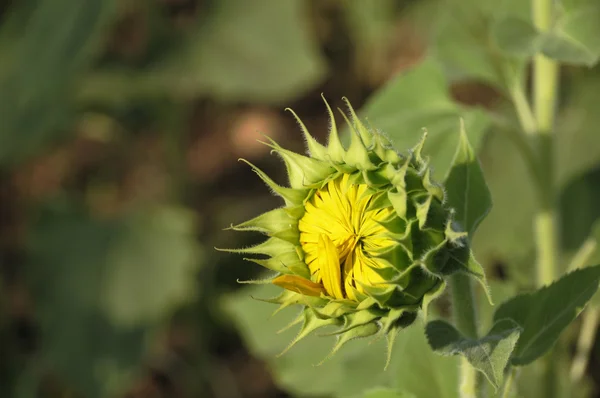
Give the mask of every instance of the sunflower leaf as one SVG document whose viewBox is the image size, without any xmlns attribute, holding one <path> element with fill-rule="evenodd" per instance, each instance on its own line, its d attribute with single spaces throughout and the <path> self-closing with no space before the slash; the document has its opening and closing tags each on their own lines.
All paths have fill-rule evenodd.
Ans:
<svg viewBox="0 0 600 398">
<path fill-rule="evenodd" d="M 427 338 L 432 349 L 440 355 L 463 355 L 471 365 L 484 374 L 496 390 L 502 385 L 504 372 L 519 337 L 521 330 L 517 324 L 508 320 L 500 321 L 501 323 L 495 325 L 486 336 L 479 339 L 471 339 L 464 336 L 450 324 L 444 321 L 438 320 L 427 323 L 426 328 Z"/>
</svg>

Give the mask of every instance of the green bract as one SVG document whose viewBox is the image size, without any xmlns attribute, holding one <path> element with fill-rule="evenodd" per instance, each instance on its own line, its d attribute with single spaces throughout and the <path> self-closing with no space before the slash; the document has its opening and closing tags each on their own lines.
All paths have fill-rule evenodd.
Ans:
<svg viewBox="0 0 600 398">
<path fill-rule="evenodd" d="M 328 146 L 317 143 L 295 113 L 305 137 L 310 156 L 305 156 L 286 150 L 271 140 L 268 144 L 284 161 L 289 177 L 289 187 L 282 187 L 253 165 L 249 164 L 264 182 L 285 201 L 285 206 L 268 212 L 231 228 L 240 231 L 258 231 L 268 235 L 270 239 L 254 247 L 230 251 L 253 255 L 266 255 L 266 258 L 247 258 L 277 273 L 266 281 L 285 288 L 279 297 L 265 300 L 282 306 L 301 305 L 302 311 L 290 327 L 301 323 L 300 331 L 288 348 L 316 329 L 331 325 L 337 326 L 338 340 L 330 355 L 351 339 L 383 333 L 387 336 L 390 350 L 397 331 L 413 323 L 421 309 L 425 313 L 430 302 L 441 294 L 446 286 L 445 276 L 458 271 L 473 273 L 473 264 L 466 234 L 453 219 L 453 210 L 444 205 L 445 195 L 443 187 L 431 179 L 431 171 L 422 151 L 426 136 L 405 155 L 399 154 L 383 134 L 368 128 L 360 121 L 349 103 L 350 120 L 344 116 L 351 133 L 351 143 L 347 149 L 341 143 L 332 111 L 326 102 L 331 122 Z"/>
</svg>

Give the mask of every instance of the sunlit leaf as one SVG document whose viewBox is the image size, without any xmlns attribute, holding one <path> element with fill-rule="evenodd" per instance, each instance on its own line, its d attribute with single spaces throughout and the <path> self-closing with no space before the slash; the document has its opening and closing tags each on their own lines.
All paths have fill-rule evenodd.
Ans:
<svg viewBox="0 0 600 398">
<path fill-rule="evenodd" d="M 535 208 L 534 188 L 530 180 L 530 175 L 524 162 L 505 132 L 495 128 L 487 138 L 483 149 L 479 154 L 486 182 L 490 190 L 493 202 L 493 206 L 490 212 L 480 225 L 473 241 L 473 249 L 477 256 L 478 260 L 487 265 L 494 263 L 507 264 L 519 264 L 533 249 L 532 215 Z M 530 267 L 515 268 L 515 271 L 529 279 Z M 516 200 L 519 206 L 514 206 Z"/>
<path fill-rule="evenodd" d="M 561 234 L 562 248 L 567 253 L 573 253 L 579 250 L 584 241 L 591 235 L 600 238 L 599 230 L 595 226 L 600 218 L 600 208 L 597 203 L 600 199 L 600 184 L 598 184 L 600 177 L 600 169 L 595 169 L 573 180 L 563 188 L 560 198 L 560 211 L 561 216 L 560 223 L 563 233 Z M 586 265 L 591 265 L 600 264 L 600 256 L 592 256 Z"/>
<path fill-rule="evenodd" d="M 530 19 L 530 7 L 528 2 L 517 0 L 506 0 L 502 1 L 488 0 L 466 0 L 451 2 L 452 12 L 442 12 L 436 13 L 439 19 L 434 25 L 435 29 L 433 51 L 435 58 L 441 62 L 446 72 L 452 80 L 473 80 L 484 81 L 501 88 L 503 87 L 503 76 L 497 66 L 499 61 L 491 50 L 494 42 L 494 30 L 497 21 L 515 18 L 526 21 Z M 439 9 L 444 9 L 450 5 L 440 1 Z M 510 42 L 511 48 L 514 52 L 514 42 Z"/>
<path fill-rule="evenodd" d="M 495 322 L 509 319 L 517 323 L 522 329 L 521 335 L 516 346 L 511 363 L 515 365 L 525 365 L 537 359 L 553 346 L 562 331 L 574 320 L 597 290 L 600 279 L 600 265 L 577 270 L 567 275 L 550 285 L 532 293 L 519 295 L 502 304 L 497 310 L 494 315 Z"/>
<path fill-rule="evenodd" d="M 600 6 L 596 3 L 590 2 L 587 4 L 583 4 L 568 8 L 558 20 L 553 30 L 546 35 L 542 43 L 542 50 L 545 55 L 565 63 L 578 64 L 586 65 L 591 67 L 597 63 L 600 56 L 600 26 L 597 21 L 600 20 Z"/>
<path fill-rule="evenodd" d="M 193 296 L 195 285 L 194 272 L 199 264 L 199 253 L 194 234 L 194 217 L 184 209 L 164 207 L 142 209 L 127 219 L 109 249 L 101 294 L 103 301 L 103 307 L 109 317 L 114 323 L 126 326 L 156 322 L 166 315 L 176 306 L 187 301 Z"/>
<path fill-rule="evenodd" d="M 448 91 L 448 83 L 445 78 L 440 65 L 430 58 L 409 71 L 398 76 L 371 97 L 365 107 L 361 110 L 362 116 L 367 118 L 369 123 L 389 136 L 399 150 L 412 147 L 421 138 L 423 129 L 427 129 L 428 135 L 424 150 L 424 154 L 430 157 L 435 177 L 439 180 L 444 176 L 449 168 L 455 152 L 455 144 L 458 140 L 459 134 L 458 124 L 461 117 L 464 118 L 465 125 L 469 140 L 475 148 L 479 147 L 482 137 L 490 123 L 489 119 L 483 111 L 476 109 L 469 109 L 461 107 L 450 98 Z"/>
<path fill-rule="evenodd" d="M 568 98 L 558 116 L 557 123 L 556 147 L 560 149 L 556 152 L 558 165 L 557 171 L 559 183 L 563 186 L 579 176 L 596 167 L 600 164 L 600 147 L 597 132 L 597 127 L 600 122 L 600 115 L 596 110 L 596 105 L 600 99 L 600 78 L 594 74 L 581 74 L 573 82 Z"/>
<path fill-rule="evenodd" d="M 519 337 L 520 329 L 514 322 L 504 320 L 495 325 L 486 336 L 479 339 L 471 339 L 464 336 L 450 324 L 444 321 L 436 320 L 427 324 L 426 332 L 429 343 L 433 350 L 442 355 L 463 355 L 473 367 L 482 372 L 496 390 L 502 385 L 505 369 L 509 362 L 512 352 Z"/>
<path fill-rule="evenodd" d="M 491 34 L 495 43 L 501 51 L 508 55 L 523 57 L 529 57 L 535 54 L 539 49 L 542 39 L 540 34 L 531 21 L 513 17 L 506 17 L 495 22 L 492 28 Z"/>
<path fill-rule="evenodd" d="M 251 352 L 269 364 L 278 385 L 292 394 L 315 395 L 332 395 L 336 397 L 354 397 L 377 386 L 388 386 L 418 397 L 456 398 L 458 389 L 457 382 L 457 363 L 455 359 L 438 357 L 428 348 L 422 327 L 416 324 L 400 332 L 396 338 L 389 368 L 383 372 L 386 358 L 385 338 L 373 342 L 369 339 L 351 341 L 333 357 L 318 366 L 313 366 L 321 361 L 333 347 L 335 339 L 311 334 L 281 357 L 276 357 L 289 343 L 296 333 L 293 329 L 277 334 L 279 330 L 288 324 L 297 316 L 299 309 L 289 308 L 271 316 L 277 306 L 251 299 L 272 297 L 280 293 L 280 288 L 268 285 L 256 285 L 225 298 L 224 308 L 231 316 Z M 436 380 L 436 383 L 422 383 L 423 379 Z M 325 327 L 322 334 L 328 333 Z"/>
<path fill-rule="evenodd" d="M 256 103 L 281 103 L 311 89 L 325 77 L 326 69 L 317 42 L 308 29 L 308 9 L 302 0 L 277 1 L 257 0 L 250 3 L 233 0 L 216 1 L 185 40 L 177 51 L 162 58 L 144 70 L 134 71 L 125 68 L 117 69 L 101 69 L 88 76 L 81 88 L 79 98 L 86 101 L 105 101 L 118 102 L 125 98 L 141 98 L 167 95 L 177 97 L 192 98 L 200 94 L 225 101 L 248 101 Z"/>
</svg>

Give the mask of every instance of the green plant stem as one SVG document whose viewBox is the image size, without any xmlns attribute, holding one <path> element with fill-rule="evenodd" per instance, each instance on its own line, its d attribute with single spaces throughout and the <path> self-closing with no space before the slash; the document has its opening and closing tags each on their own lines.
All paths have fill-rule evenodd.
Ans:
<svg viewBox="0 0 600 398">
<path fill-rule="evenodd" d="M 468 275 L 461 273 L 455 273 L 450 277 L 451 282 L 453 309 L 453 314 L 456 327 L 467 337 L 477 339 L 477 334 L 476 309 L 473 291 L 472 282 Z M 460 375 L 461 382 L 460 385 L 460 398 L 475 398 L 477 390 L 477 377 L 476 370 L 468 362 L 465 357 L 461 358 Z"/>
<path fill-rule="evenodd" d="M 557 92 L 559 83 L 558 64 L 541 54 L 537 54 L 533 61 L 533 107 L 537 126 L 537 130 L 534 134 L 534 141 L 537 145 L 540 170 L 544 173 L 539 185 L 538 196 L 540 205 L 534 221 L 534 230 L 537 253 L 537 259 L 536 270 L 538 287 L 550 284 L 555 279 L 558 259 L 560 258 L 559 248 L 559 229 L 556 213 L 557 191 L 554 180 L 554 142 L 553 131 Z M 534 23 L 540 32 L 547 32 L 551 26 L 554 12 L 554 0 L 532 0 L 533 19 Z M 557 376 L 556 359 L 554 353 L 550 352 L 544 359 L 544 375 L 545 397 L 552 398 L 557 396 L 556 380 Z"/>
<path fill-rule="evenodd" d="M 523 85 L 519 79 L 514 78 L 507 83 L 510 85 L 509 90 L 519 121 L 524 131 L 529 135 L 534 134 L 537 130 L 537 122 L 527 99 Z"/>
<path fill-rule="evenodd" d="M 572 258 L 570 262 L 568 267 L 567 272 L 571 272 L 577 269 L 582 268 L 586 265 L 588 261 L 597 248 L 597 240 L 593 237 L 588 237 L 580 247 L 576 253 Z"/>
<path fill-rule="evenodd" d="M 547 207 L 540 210 L 535 216 L 534 227 L 535 241 L 537 249 L 537 285 L 541 287 L 549 284 L 554 280 L 555 276 L 557 249 L 558 242 L 557 238 L 558 232 L 558 228 L 555 214 L 552 208 Z"/>
<path fill-rule="evenodd" d="M 538 192 L 544 191 L 543 182 L 545 179 L 545 173 L 541 168 L 539 163 L 537 154 L 533 149 L 529 138 L 537 129 L 537 123 L 533 114 L 525 93 L 523 83 L 518 79 L 513 78 L 513 80 L 508 79 L 507 83 L 510 87 L 511 98 L 516 110 L 520 125 L 522 130 L 513 128 L 509 123 L 502 123 L 502 119 L 498 118 L 492 119 L 502 126 L 508 137 L 512 142 L 520 153 L 529 171 Z M 524 130 L 527 135 L 522 134 Z"/>
<path fill-rule="evenodd" d="M 594 306 L 589 306 L 585 313 L 584 311 L 581 329 L 577 345 L 577 351 L 570 370 L 571 383 L 577 383 L 583 378 L 594 342 L 596 333 L 600 319 L 600 313 L 598 308 Z"/>
<path fill-rule="evenodd" d="M 552 135 L 558 82 L 558 66 L 555 61 L 549 59 L 541 54 L 537 54 L 534 59 L 533 68 L 533 101 L 537 130 L 533 133 L 537 139 L 541 169 L 545 171 L 545 177 L 543 183 L 543 188 L 539 194 L 541 206 L 539 211 L 535 218 L 535 229 L 537 252 L 537 285 L 542 286 L 550 283 L 554 280 L 556 272 L 558 233 L 557 219 L 555 215 L 555 192 L 553 166 L 553 139 Z M 553 15 L 553 0 L 532 0 L 534 25 L 542 32 L 547 31 L 550 27 Z"/>
<path fill-rule="evenodd" d="M 534 59 L 533 69 L 534 99 L 534 103 L 535 115 L 538 127 L 538 134 L 550 134 L 553 128 L 557 90 L 558 74 L 559 69 L 557 63 L 542 54 L 537 54 Z M 554 0 L 532 0 L 533 20 L 534 24 L 541 32 L 545 32 L 550 29 L 552 22 L 554 11 Z"/>
<path fill-rule="evenodd" d="M 515 375 L 515 369 L 511 367 L 509 367 L 506 378 L 505 378 L 501 397 L 504 398 L 509 398 L 511 394 L 512 386 Z"/>
<path fill-rule="evenodd" d="M 470 364 L 466 358 L 461 356 L 460 363 L 460 398 L 477 398 L 477 372 L 475 368 Z"/>
<path fill-rule="evenodd" d="M 462 273 L 455 273 L 450 277 L 451 281 L 452 296 L 454 321 L 457 329 L 467 337 L 475 339 L 477 335 L 476 309 L 473 291 L 472 282 L 469 275 Z"/>
<path fill-rule="evenodd" d="M 539 133 L 551 133 L 554 121 L 555 106 L 557 90 L 556 82 L 558 77 L 558 64 L 554 61 L 549 59 L 543 55 L 539 54 L 534 57 L 534 102 L 535 116 L 537 121 Z"/>
</svg>

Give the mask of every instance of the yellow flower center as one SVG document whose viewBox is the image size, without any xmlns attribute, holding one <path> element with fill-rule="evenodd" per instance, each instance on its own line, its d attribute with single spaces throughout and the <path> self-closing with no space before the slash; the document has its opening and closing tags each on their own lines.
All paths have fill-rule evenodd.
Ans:
<svg viewBox="0 0 600 398">
<path fill-rule="evenodd" d="M 300 242 L 305 254 L 305 261 L 310 270 L 313 282 L 322 284 L 327 294 L 332 298 L 358 300 L 356 292 L 365 293 L 364 286 L 381 286 L 385 281 L 376 270 L 381 267 L 374 255 L 381 250 L 394 244 L 393 240 L 386 234 L 386 229 L 379 223 L 389 218 L 393 212 L 392 207 L 370 210 L 369 206 L 375 198 L 368 190 L 367 184 L 350 184 L 348 173 L 340 177 L 327 183 L 325 187 L 317 191 L 306 204 L 304 216 L 299 220 Z"/>
</svg>

